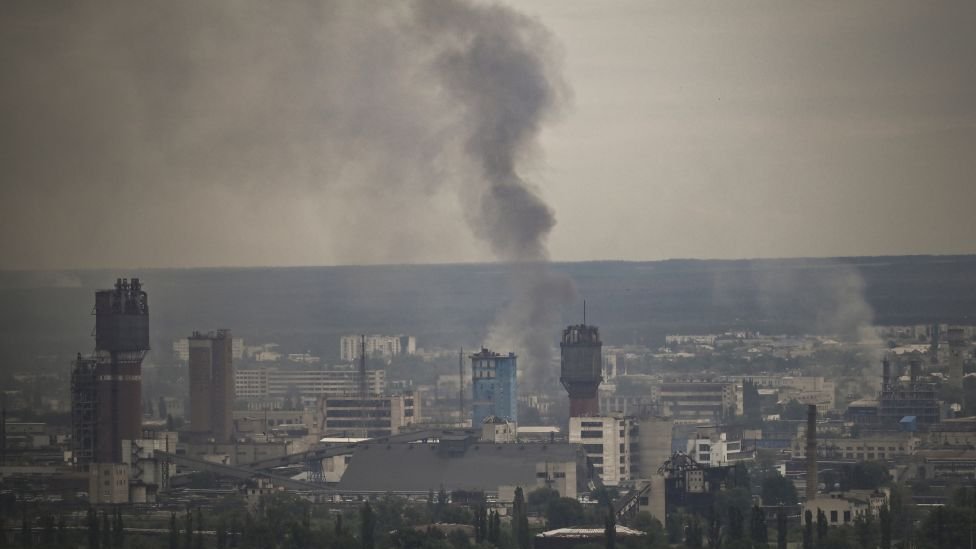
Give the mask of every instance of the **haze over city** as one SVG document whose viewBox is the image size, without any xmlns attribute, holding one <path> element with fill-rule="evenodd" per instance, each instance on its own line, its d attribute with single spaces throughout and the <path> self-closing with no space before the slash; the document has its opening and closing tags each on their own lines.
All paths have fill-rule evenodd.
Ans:
<svg viewBox="0 0 976 549">
<path fill-rule="evenodd" d="M 313 265 L 487 261 L 494 259 L 490 244 L 467 227 L 478 196 L 466 186 L 472 172 L 457 144 L 467 138 L 463 100 L 448 94 L 431 61 L 447 45 L 422 40 L 429 32 L 408 16 L 409 5 L 302 2 L 271 6 L 232 2 L 104 5 L 14 2 L 2 8 L 2 100 L 10 108 L 0 131 L 5 167 L 0 196 L 0 268 L 47 268 Z M 971 214 L 976 82 L 972 3 L 863 2 L 830 6 L 740 2 L 704 6 L 679 3 L 519 1 L 518 13 L 531 20 L 532 44 L 554 86 L 551 99 L 540 112 L 539 136 L 519 158 L 518 172 L 550 208 L 556 222 L 547 240 L 554 260 L 787 257 L 974 252 L 976 222 Z"/>
<path fill-rule="evenodd" d="M 932 549 L 972 547 L 976 521 L 976 220 L 972 213 L 976 141 L 976 3 L 856 2 L 836 3 L 525 0 L 294 0 L 15 2 L 0 5 L 0 291 L 0 549 Z"/>
</svg>

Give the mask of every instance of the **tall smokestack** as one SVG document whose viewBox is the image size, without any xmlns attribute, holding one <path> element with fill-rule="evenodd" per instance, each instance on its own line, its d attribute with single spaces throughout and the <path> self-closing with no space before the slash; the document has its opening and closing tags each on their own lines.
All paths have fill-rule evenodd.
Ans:
<svg viewBox="0 0 976 549">
<path fill-rule="evenodd" d="M 817 409 L 816 405 L 808 405 L 806 443 L 807 470 L 806 489 L 806 501 L 812 501 L 816 499 L 818 484 L 817 453 L 816 425 L 817 421 Z"/>
</svg>

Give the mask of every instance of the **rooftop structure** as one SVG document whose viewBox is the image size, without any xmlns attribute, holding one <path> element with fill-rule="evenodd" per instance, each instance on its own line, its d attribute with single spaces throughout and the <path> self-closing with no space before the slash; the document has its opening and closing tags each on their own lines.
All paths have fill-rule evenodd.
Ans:
<svg viewBox="0 0 976 549">
<path fill-rule="evenodd" d="M 520 486 L 528 493 L 537 487 L 547 486 L 559 491 L 560 495 L 575 498 L 586 485 L 587 478 L 584 455 L 579 445 L 561 444 L 484 444 L 465 437 L 448 440 L 442 437 L 438 444 L 411 443 L 377 444 L 361 444 L 357 446 L 350 462 L 339 484 L 339 490 L 346 492 L 366 492 L 422 495 L 442 488 L 449 492 L 458 490 L 481 491 L 498 496 L 500 501 L 511 501 L 515 487 Z"/>
</svg>

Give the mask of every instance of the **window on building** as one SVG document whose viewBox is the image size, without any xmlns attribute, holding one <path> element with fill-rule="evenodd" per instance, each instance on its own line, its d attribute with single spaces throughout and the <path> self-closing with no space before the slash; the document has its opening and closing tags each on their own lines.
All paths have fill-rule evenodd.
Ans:
<svg viewBox="0 0 976 549">
<path fill-rule="evenodd" d="M 602 438 L 602 431 L 586 430 L 585 431 L 581 431 L 580 436 L 585 439 L 590 438 L 590 439 L 595 438 Z"/>
<path fill-rule="evenodd" d="M 845 524 L 850 522 L 851 520 L 851 511 L 847 510 L 843 512 L 844 522 Z"/>
<path fill-rule="evenodd" d="M 838 513 L 836 510 L 832 510 L 831 512 L 830 510 L 830 523 L 834 524 L 838 522 Z"/>
<path fill-rule="evenodd" d="M 564 479 L 566 477 L 566 473 L 564 472 L 559 471 L 554 473 L 554 478 L 560 479 Z"/>
</svg>

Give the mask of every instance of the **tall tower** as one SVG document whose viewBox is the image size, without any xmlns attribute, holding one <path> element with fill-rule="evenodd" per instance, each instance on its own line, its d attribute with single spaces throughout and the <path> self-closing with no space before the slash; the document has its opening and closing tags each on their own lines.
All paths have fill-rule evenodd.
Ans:
<svg viewBox="0 0 976 549">
<path fill-rule="evenodd" d="M 600 339 L 598 327 L 581 324 L 567 327 L 563 332 L 561 343 L 561 368 L 560 381 L 567 391 L 570 399 L 570 417 L 598 416 L 600 412 L 597 392 L 602 379 L 602 343 Z"/>
<path fill-rule="evenodd" d="M 101 463 L 121 463 L 121 440 L 126 439 L 139 439 L 142 433 L 141 364 L 149 345 L 149 324 L 147 295 L 137 277 L 130 280 L 119 278 L 116 282 L 114 289 L 97 291 L 95 295 L 95 312 L 96 320 L 95 333 L 94 376 L 95 413 L 97 432 L 94 443 L 94 461 Z"/>
<path fill-rule="evenodd" d="M 472 428 L 479 428 L 486 417 L 494 416 L 510 420 L 517 423 L 517 356 L 513 353 L 501 354 L 482 348 L 480 352 L 470 355 L 472 370 Z"/>
<path fill-rule="evenodd" d="M 190 415 L 192 430 L 197 433 L 208 433 L 216 442 L 227 442 L 233 433 L 232 407 L 235 396 L 232 356 L 232 338 L 229 330 L 219 330 L 205 334 L 196 331 L 189 338 Z"/>
<path fill-rule="evenodd" d="M 947 339 L 949 348 L 948 373 L 949 384 L 954 387 L 962 387 L 963 373 L 963 355 L 966 347 L 964 329 L 957 327 L 952 327 L 947 330 Z"/>
</svg>

